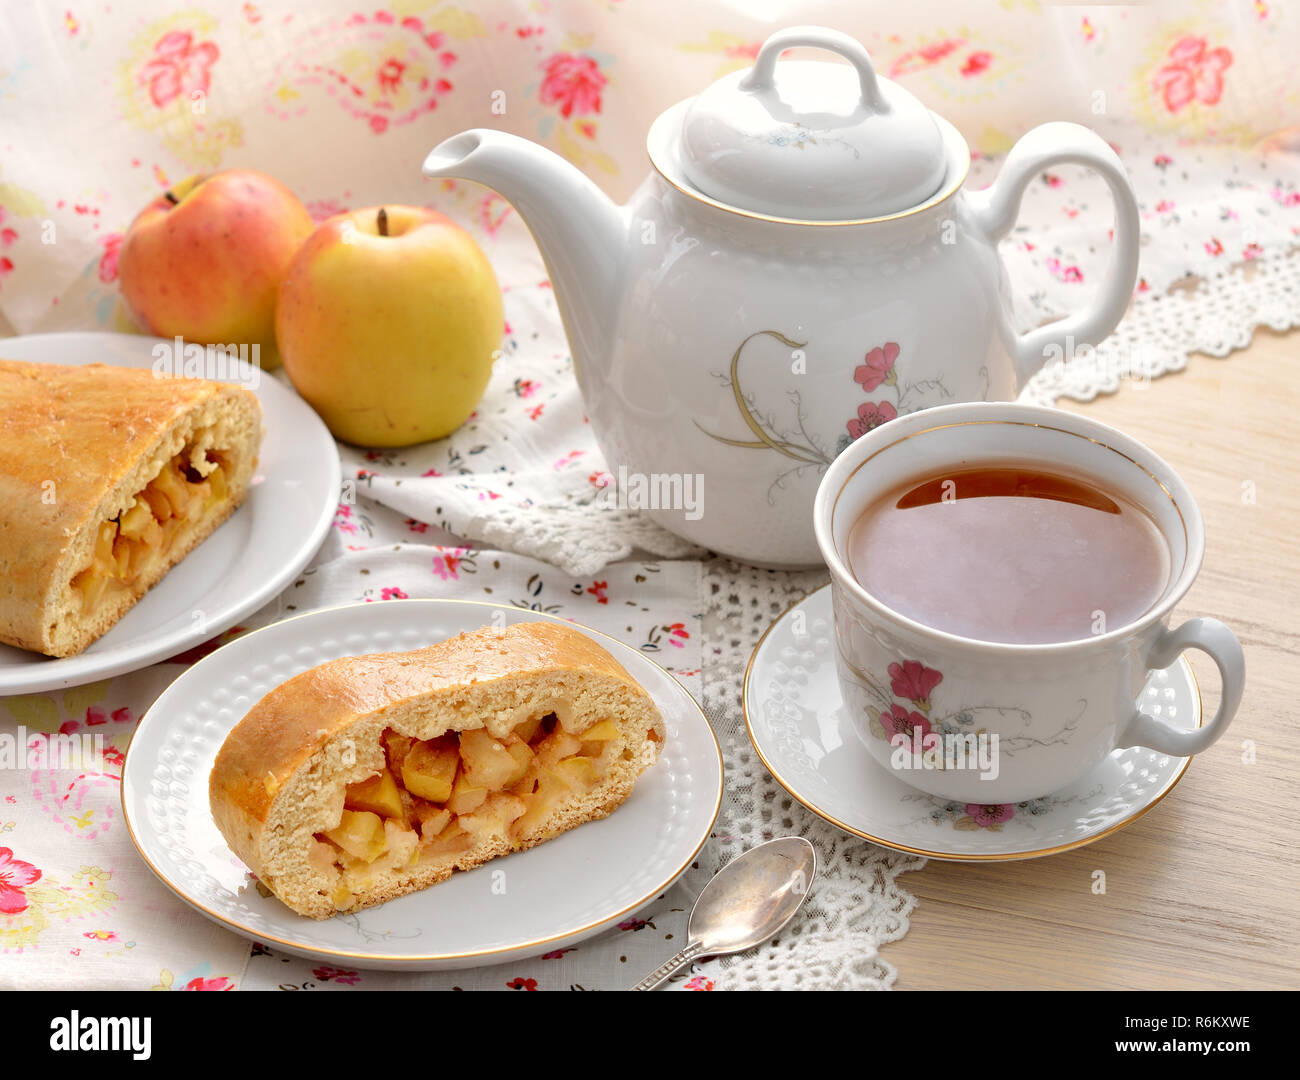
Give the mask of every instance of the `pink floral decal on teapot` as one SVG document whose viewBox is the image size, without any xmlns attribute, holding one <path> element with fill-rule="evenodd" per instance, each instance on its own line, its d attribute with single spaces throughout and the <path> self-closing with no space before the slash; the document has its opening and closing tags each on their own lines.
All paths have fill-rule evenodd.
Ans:
<svg viewBox="0 0 1300 1080">
<path fill-rule="evenodd" d="M 951 398 L 952 394 L 944 384 L 941 375 L 921 380 L 900 382 L 896 364 L 901 352 L 900 344 L 891 341 L 868 350 L 859 366 L 853 371 L 853 381 L 861 386 L 865 393 L 872 395 L 883 388 L 887 396 L 858 405 L 855 416 L 848 420 L 846 426 L 850 441 L 854 441 L 880 425 L 898 417 L 939 402 L 928 398 L 938 395 L 938 399 Z M 849 443 L 842 441 L 840 451 Z"/>
<path fill-rule="evenodd" d="M 954 396 L 940 375 L 914 380 L 901 379 L 896 365 L 903 348 L 893 340 L 868 349 L 851 373 L 852 382 L 874 399 L 857 404 L 832 445 L 810 429 L 799 390 L 786 392 L 795 413 L 789 423 L 780 422 L 776 416 L 765 412 L 754 396 L 742 383 L 741 359 L 746 346 L 756 337 L 769 336 L 792 350 L 804 350 L 809 343 L 796 341 L 775 330 L 760 330 L 748 335 L 733 352 L 728 373 L 716 376 L 731 391 L 738 410 L 753 439 L 736 439 L 705 431 L 714 440 L 739 448 L 774 451 L 797 463 L 777 478 L 768 491 L 769 503 L 774 502 L 774 492 L 784 486 L 786 479 L 810 467 L 823 470 L 853 441 L 896 417 L 939 403 Z"/>
</svg>

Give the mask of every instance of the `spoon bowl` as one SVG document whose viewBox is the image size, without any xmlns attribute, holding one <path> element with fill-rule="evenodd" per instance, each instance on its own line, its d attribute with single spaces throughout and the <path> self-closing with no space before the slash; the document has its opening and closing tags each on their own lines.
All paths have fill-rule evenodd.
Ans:
<svg viewBox="0 0 1300 1080">
<path fill-rule="evenodd" d="M 806 839 L 790 836 L 775 839 L 749 849 L 730 862 L 707 883 L 694 904 L 688 925 L 687 947 L 635 986 L 633 990 L 649 990 L 655 988 L 688 963 L 700 957 L 738 953 L 756 947 L 782 930 L 795 916 L 808 893 L 816 871 L 816 851 Z"/>
</svg>

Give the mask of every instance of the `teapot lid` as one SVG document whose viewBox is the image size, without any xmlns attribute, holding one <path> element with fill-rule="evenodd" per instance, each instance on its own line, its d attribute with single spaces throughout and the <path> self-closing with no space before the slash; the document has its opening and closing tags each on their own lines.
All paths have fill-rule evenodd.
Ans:
<svg viewBox="0 0 1300 1080">
<path fill-rule="evenodd" d="M 943 138 L 932 114 L 920 101 L 894 82 L 877 76 L 865 47 L 844 33 L 820 27 L 796 27 L 774 33 L 759 49 L 753 67 L 721 78 L 690 102 L 681 127 L 680 162 L 688 182 L 710 198 L 751 211 L 783 218 L 817 220 L 863 219 L 891 214 L 924 202 L 943 185 L 946 170 Z M 849 65 L 812 61 L 776 61 L 785 48 L 811 45 L 841 54 Z"/>
</svg>

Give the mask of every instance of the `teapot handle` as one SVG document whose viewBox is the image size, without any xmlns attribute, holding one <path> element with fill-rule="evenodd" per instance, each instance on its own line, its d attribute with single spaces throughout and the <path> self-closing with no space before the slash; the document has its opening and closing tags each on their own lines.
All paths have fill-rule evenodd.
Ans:
<svg viewBox="0 0 1300 1080">
<path fill-rule="evenodd" d="M 1076 123 L 1050 122 L 1030 130 L 1012 148 L 997 179 L 990 187 L 967 197 L 977 227 L 994 243 L 1006 235 L 1014 224 L 1024 192 L 1031 180 L 1050 166 L 1066 163 L 1080 163 L 1098 173 L 1108 184 L 1115 206 L 1114 250 L 1105 277 L 1090 303 L 1077 313 L 1017 335 L 1008 305 L 1002 311 L 1004 339 L 1012 341 L 1018 389 L 1046 363 L 1049 353 L 1059 348 L 1065 360 L 1081 345 L 1096 346 L 1114 330 L 1127 309 L 1136 282 L 1140 239 L 1139 217 L 1136 199 L 1125 169 L 1113 149 L 1098 134 Z"/>
<path fill-rule="evenodd" d="M 867 51 L 856 39 L 842 32 L 818 26 L 795 26 L 774 33 L 761 45 L 751 69 L 738 85 L 743 91 L 763 91 L 773 88 L 776 61 L 784 50 L 795 47 L 812 47 L 834 52 L 849 61 L 858 73 L 863 104 L 867 111 L 874 113 L 889 112 L 889 107 L 880 91 L 874 67 Z"/>
</svg>

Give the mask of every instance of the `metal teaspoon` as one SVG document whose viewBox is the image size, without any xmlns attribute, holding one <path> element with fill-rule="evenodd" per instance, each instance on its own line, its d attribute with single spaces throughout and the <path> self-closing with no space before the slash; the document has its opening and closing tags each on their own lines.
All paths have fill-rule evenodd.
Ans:
<svg viewBox="0 0 1300 1080">
<path fill-rule="evenodd" d="M 707 883 L 693 907 L 688 924 L 688 941 L 686 947 L 630 989 L 651 991 L 684 966 L 698 957 L 739 953 L 759 945 L 781 931 L 797 913 L 809 891 L 816 869 L 816 855 L 811 843 L 800 837 L 781 837 L 751 848 L 732 860 Z"/>
</svg>

